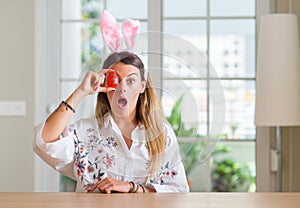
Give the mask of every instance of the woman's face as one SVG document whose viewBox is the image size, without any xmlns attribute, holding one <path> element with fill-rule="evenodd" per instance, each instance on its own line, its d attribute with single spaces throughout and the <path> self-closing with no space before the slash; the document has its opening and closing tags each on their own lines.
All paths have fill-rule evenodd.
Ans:
<svg viewBox="0 0 300 208">
<path fill-rule="evenodd" d="M 110 91 L 112 92 L 107 93 L 108 98 L 112 111 L 114 117 L 119 118 L 129 117 L 131 121 L 135 117 L 136 107 L 137 101 L 140 93 L 144 93 L 146 82 L 141 80 L 140 70 L 135 66 L 118 62 L 111 67 L 111 69 L 115 70 L 118 76 L 119 80 L 119 84 L 115 91 Z"/>
</svg>

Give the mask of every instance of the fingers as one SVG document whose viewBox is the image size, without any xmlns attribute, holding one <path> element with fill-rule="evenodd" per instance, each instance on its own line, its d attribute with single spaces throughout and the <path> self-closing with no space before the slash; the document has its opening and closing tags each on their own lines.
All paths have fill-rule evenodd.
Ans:
<svg viewBox="0 0 300 208">
<path fill-rule="evenodd" d="M 99 87 L 100 86 L 104 83 L 105 77 L 104 72 L 100 71 L 101 72 L 94 72 L 93 76 L 94 75 L 93 83 L 92 83 L 94 87 L 94 90 L 97 91 Z"/>
<path fill-rule="evenodd" d="M 99 179 L 99 181 L 95 184 L 94 185 L 89 191 L 88 189 L 88 193 L 90 193 L 97 189 L 102 193 L 105 193 L 110 194 L 111 192 L 114 188 L 114 183 L 109 180 L 103 180 Z"/>
<path fill-rule="evenodd" d="M 107 87 L 104 86 L 105 76 L 106 73 L 112 69 L 102 69 L 102 70 L 96 73 L 96 78 L 94 82 L 94 90 L 97 92 L 106 92 L 104 93 L 110 92 L 116 90 L 115 88 Z"/>
<path fill-rule="evenodd" d="M 93 185 L 91 189 L 88 190 L 88 193 L 90 193 L 94 191 L 97 187 L 98 186 L 98 182 L 101 181 L 101 178 L 99 178 L 97 183 Z"/>
<path fill-rule="evenodd" d="M 103 85 L 105 79 L 105 75 L 101 74 L 103 75 L 96 75 L 96 77 L 93 84 L 94 88 L 94 91 L 97 92 L 101 92 L 102 90 L 101 86 Z"/>
<path fill-rule="evenodd" d="M 99 86 L 97 92 L 103 92 L 107 93 L 113 91 L 117 90 L 115 88 L 107 87 L 103 87 Z"/>
<path fill-rule="evenodd" d="M 122 181 L 110 178 L 106 177 L 108 178 L 101 179 L 101 177 L 92 187 L 88 192 L 90 193 L 98 189 L 100 192 L 109 194 L 113 192 L 126 193 L 128 193 L 130 186 L 129 182 Z"/>
<path fill-rule="evenodd" d="M 95 75 L 94 84 L 93 82 L 94 86 L 100 86 L 104 83 L 105 77 L 106 76 L 102 74 L 102 75 L 97 74 Z"/>
<path fill-rule="evenodd" d="M 104 74 L 105 74 L 112 69 L 103 69 L 98 72 Z"/>
<path fill-rule="evenodd" d="M 112 69 L 104 69 L 98 72 L 88 71 L 85 76 L 80 85 L 79 85 L 77 89 L 82 92 L 83 95 L 95 94 L 96 93 L 103 92 L 107 93 L 115 90 L 117 89 L 104 87 L 105 78 L 105 74 Z"/>
<path fill-rule="evenodd" d="M 95 186 L 94 184 L 92 188 L 88 190 L 88 193 L 90 193 L 94 191 L 97 187 L 97 184 L 95 184 Z"/>
</svg>

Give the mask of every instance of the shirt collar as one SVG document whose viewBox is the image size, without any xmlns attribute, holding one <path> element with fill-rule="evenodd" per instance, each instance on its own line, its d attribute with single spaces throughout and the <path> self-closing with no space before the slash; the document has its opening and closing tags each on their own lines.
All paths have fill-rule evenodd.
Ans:
<svg viewBox="0 0 300 208">
<path fill-rule="evenodd" d="M 117 125 L 116 124 L 111 114 L 109 113 L 107 113 L 104 117 L 104 127 L 107 128 L 110 124 L 112 128 L 113 124 Z M 135 130 L 139 130 L 144 131 L 144 129 L 145 129 L 143 124 L 139 123 L 136 128 Z"/>
<path fill-rule="evenodd" d="M 144 125 L 143 124 L 139 124 L 132 132 L 132 140 L 136 142 L 146 142 L 145 131 Z M 104 116 L 104 128 L 109 128 L 113 129 L 118 132 L 119 132 L 120 134 L 119 129 L 111 114 L 109 112 L 108 114 Z"/>
</svg>

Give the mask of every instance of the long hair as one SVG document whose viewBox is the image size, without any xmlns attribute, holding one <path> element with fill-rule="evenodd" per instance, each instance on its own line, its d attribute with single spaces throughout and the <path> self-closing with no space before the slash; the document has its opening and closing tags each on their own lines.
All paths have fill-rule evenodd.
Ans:
<svg viewBox="0 0 300 208">
<path fill-rule="evenodd" d="M 147 76 L 146 85 L 145 91 L 139 95 L 136 108 L 136 121 L 144 125 L 145 129 L 146 138 L 147 146 L 149 153 L 150 161 L 150 165 L 147 171 L 151 174 L 155 174 L 159 170 L 160 164 L 160 160 L 164 154 L 165 146 L 165 142 L 164 117 L 162 112 L 161 107 L 156 96 L 155 91 L 151 79 L 145 72 L 144 64 L 138 56 L 132 53 L 125 51 L 112 53 L 104 62 L 103 68 L 108 68 L 115 64 L 119 62 L 137 67 L 140 71 L 142 81 L 145 81 L 145 76 Z M 107 94 L 103 92 L 99 92 L 97 97 L 96 114 L 96 118 L 100 127 L 102 127 L 104 123 L 104 118 L 107 113 L 111 112 L 111 108 L 108 99 Z"/>
</svg>

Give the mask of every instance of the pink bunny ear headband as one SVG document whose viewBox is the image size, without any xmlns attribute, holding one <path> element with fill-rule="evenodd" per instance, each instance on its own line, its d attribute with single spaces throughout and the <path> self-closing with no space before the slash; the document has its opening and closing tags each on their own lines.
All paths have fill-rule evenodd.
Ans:
<svg viewBox="0 0 300 208">
<path fill-rule="evenodd" d="M 109 11 L 105 10 L 104 10 L 100 18 L 100 27 L 104 41 L 112 52 L 116 52 L 121 51 L 122 47 L 122 46 L 123 39 L 127 47 L 127 50 L 132 51 L 134 47 L 135 41 L 140 28 L 140 23 L 138 20 L 134 20 L 128 19 L 123 22 L 122 27 L 122 33 L 119 27 L 118 23 L 114 17 L 113 17 Z M 144 72 L 144 77 L 146 81 L 147 79 L 148 71 L 145 67 Z"/>
<path fill-rule="evenodd" d="M 100 26 L 102 34 L 104 41 L 108 46 L 112 52 L 116 52 L 121 50 L 122 48 L 122 40 L 124 39 L 127 49 L 131 51 L 134 47 L 134 44 L 135 40 L 140 28 L 140 22 L 137 20 L 133 20 L 129 19 L 124 21 L 122 25 L 122 27 L 123 39 L 122 36 L 121 31 L 117 22 L 115 18 L 111 15 L 109 11 L 105 10 L 102 14 L 100 18 Z"/>
</svg>

